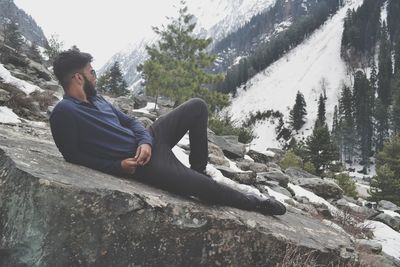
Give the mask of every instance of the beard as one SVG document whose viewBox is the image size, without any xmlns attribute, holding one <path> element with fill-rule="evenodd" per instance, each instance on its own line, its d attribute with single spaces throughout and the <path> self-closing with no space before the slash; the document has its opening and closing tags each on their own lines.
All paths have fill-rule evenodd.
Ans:
<svg viewBox="0 0 400 267">
<path fill-rule="evenodd" d="M 91 97 L 96 96 L 97 92 L 95 88 L 91 82 L 84 76 L 84 82 L 85 80 L 84 84 L 83 89 L 86 95 L 86 97 Z"/>
</svg>

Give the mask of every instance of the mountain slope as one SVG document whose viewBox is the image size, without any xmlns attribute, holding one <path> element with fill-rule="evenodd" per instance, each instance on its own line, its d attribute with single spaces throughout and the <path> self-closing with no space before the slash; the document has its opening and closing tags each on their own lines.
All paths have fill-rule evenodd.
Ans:
<svg viewBox="0 0 400 267">
<path fill-rule="evenodd" d="M 47 44 L 47 40 L 42 30 L 36 23 L 32 17 L 27 14 L 21 9 L 16 6 L 12 0 L 0 0 L 0 33 L 2 32 L 4 26 L 2 26 L 5 22 L 12 21 L 17 23 L 20 31 L 25 38 L 30 41 L 34 42 L 38 45 L 43 47 Z M 1 34 L 0 34 L 0 38 L 2 39 Z"/>
<path fill-rule="evenodd" d="M 252 16 L 265 10 L 273 4 L 276 0 L 249 0 L 245 1 L 241 0 L 210 0 L 202 1 L 188 0 L 187 5 L 190 13 L 194 14 L 197 20 L 196 31 L 198 35 L 211 37 L 215 41 L 222 38 L 231 32 L 237 29 L 249 20 Z M 148 37 L 135 44 L 131 44 L 127 49 L 116 54 L 99 70 L 100 74 L 107 70 L 117 59 L 120 63 L 124 77 L 130 87 L 133 88 L 135 83 L 139 81 L 140 77 L 136 70 L 136 66 L 144 61 L 147 55 L 145 50 L 145 46 L 154 42 L 155 35 Z"/>
<path fill-rule="evenodd" d="M 362 0 L 349 0 L 339 11 L 307 40 L 265 70 L 254 77 L 245 86 L 246 90 L 242 89 L 238 90 L 237 97 L 233 99 L 231 106 L 228 110 L 234 120 L 243 121 L 251 112 L 264 111 L 271 109 L 280 111 L 288 118 L 289 110 L 294 104 L 296 92 L 299 91 L 303 93 L 307 104 L 308 120 L 304 128 L 303 134 L 308 134 L 316 118 L 318 97 L 322 92 L 321 80 L 325 82 L 327 99 L 326 105 L 328 125 L 331 125 L 333 108 L 337 103 L 340 86 L 343 82 L 350 83 L 350 79 L 346 72 L 346 67 L 340 56 L 340 48 L 344 17 L 348 8 L 355 8 L 362 4 Z M 251 148 L 263 151 L 268 147 L 280 147 L 279 142 L 275 140 L 275 126 L 269 120 L 256 123 L 255 132 L 259 137 L 252 141 Z"/>
</svg>

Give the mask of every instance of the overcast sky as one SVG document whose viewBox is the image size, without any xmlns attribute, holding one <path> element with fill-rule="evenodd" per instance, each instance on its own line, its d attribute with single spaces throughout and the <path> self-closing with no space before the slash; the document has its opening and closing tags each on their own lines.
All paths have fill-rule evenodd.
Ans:
<svg viewBox="0 0 400 267">
<path fill-rule="evenodd" d="M 37 23 L 43 30 L 48 39 L 53 34 L 58 34 L 60 40 L 64 41 L 66 49 L 76 44 L 82 51 L 91 53 L 94 57 L 93 66 L 98 69 L 115 53 L 125 48 L 128 44 L 140 39 L 152 32 L 151 26 L 160 26 L 166 22 L 165 16 L 172 16 L 176 17 L 177 11 L 176 7 L 179 3 L 179 0 L 105 0 L 101 1 L 95 0 L 14 0 L 15 4 L 33 17 Z"/>
</svg>

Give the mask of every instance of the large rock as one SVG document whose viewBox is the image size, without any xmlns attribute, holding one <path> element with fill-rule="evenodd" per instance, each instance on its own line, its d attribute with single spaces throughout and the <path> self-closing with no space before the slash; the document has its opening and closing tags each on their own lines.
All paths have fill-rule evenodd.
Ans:
<svg viewBox="0 0 400 267">
<path fill-rule="evenodd" d="M 335 182 L 324 179 L 318 178 L 301 178 L 296 180 L 296 184 L 304 188 L 308 189 L 317 195 L 325 199 L 338 199 L 342 198 L 343 194 L 343 191 Z"/>
<path fill-rule="evenodd" d="M 400 215 L 398 216 L 394 216 L 394 217 L 388 214 L 384 213 L 381 213 L 376 216 L 372 218 L 372 220 L 379 221 L 387 225 L 397 231 L 400 231 Z"/>
<path fill-rule="evenodd" d="M 213 133 L 210 130 L 208 133 L 208 140 L 214 144 L 220 147 L 224 153 L 225 156 L 232 159 L 242 158 L 244 157 L 246 148 L 245 145 L 238 142 L 231 142 L 234 140 L 230 139 L 231 138 L 226 139 L 222 136 L 218 136 Z"/>
<path fill-rule="evenodd" d="M 304 215 L 293 209 L 283 216 L 269 216 L 227 207 L 207 206 L 197 201 L 177 196 L 134 181 L 115 177 L 65 162 L 51 141 L 39 140 L 0 126 L 0 254 L 0 266 L 191 266 L 275 266 L 292 252 L 314 258 L 317 264 L 325 266 L 333 262 L 345 265 L 355 257 L 352 242 L 348 236 L 322 224 L 319 220 Z"/>
<path fill-rule="evenodd" d="M 272 161 L 275 155 L 275 153 L 270 153 L 264 152 L 266 153 L 256 151 L 250 149 L 247 153 L 247 155 L 255 161 L 255 162 L 259 163 L 266 164 Z"/>
<path fill-rule="evenodd" d="M 289 180 L 289 177 L 282 172 L 277 170 L 273 170 L 273 171 L 259 173 L 257 174 L 259 178 L 263 178 L 267 181 L 275 181 L 279 183 L 279 185 L 286 188 L 288 184 Z"/>
<path fill-rule="evenodd" d="M 400 207 L 399 207 L 395 204 L 389 201 L 385 200 L 380 200 L 378 203 L 379 207 L 383 209 L 394 211 L 400 211 Z M 400 218 L 400 213 L 399 216 Z"/>
<path fill-rule="evenodd" d="M 316 178 L 319 176 L 316 176 L 305 171 L 299 168 L 295 167 L 290 167 L 285 170 L 285 174 L 289 176 L 291 179 L 291 181 L 294 181 L 298 179 L 299 178 Z"/>
<path fill-rule="evenodd" d="M 237 167 L 244 171 L 252 171 L 256 173 L 262 172 L 266 172 L 270 169 L 266 165 L 261 163 L 253 162 L 249 160 L 244 160 L 236 163 Z"/>
<path fill-rule="evenodd" d="M 250 171 L 244 172 L 238 172 L 226 166 L 222 166 L 219 165 L 215 166 L 222 174 L 222 175 L 235 181 L 242 184 L 253 185 L 256 183 L 256 175 L 255 173 Z"/>
</svg>

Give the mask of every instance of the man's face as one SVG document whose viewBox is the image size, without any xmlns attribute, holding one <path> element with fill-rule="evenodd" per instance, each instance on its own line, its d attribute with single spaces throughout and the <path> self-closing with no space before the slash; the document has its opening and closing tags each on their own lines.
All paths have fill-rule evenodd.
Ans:
<svg viewBox="0 0 400 267">
<path fill-rule="evenodd" d="M 92 68 L 91 64 L 87 64 L 83 70 L 82 77 L 83 75 L 84 81 L 83 89 L 87 97 L 94 96 L 98 93 L 97 92 L 95 88 L 96 84 L 96 73 L 94 69 Z"/>
<path fill-rule="evenodd" d="M 97 93 L 97 92 L 93 84 L 87 79 L 85 75 L 83 75 L 84 79 L 84 84 L 83 89 L 87 97 L 91 97 L 96 95 Z"/>
</svg>

